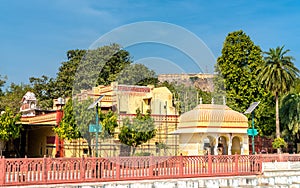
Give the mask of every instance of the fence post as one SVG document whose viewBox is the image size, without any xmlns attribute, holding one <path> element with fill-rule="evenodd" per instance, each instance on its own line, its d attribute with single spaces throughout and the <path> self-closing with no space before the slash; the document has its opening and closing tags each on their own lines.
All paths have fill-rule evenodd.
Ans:
<svg viewBox="0 0 300 188">
<path fill-rule="evenodd" d="M 260 154 L 258 160 L 259 167 L 258 170 L 260 173 L 263 173 L 263 159 L 262 154 Z"/>
<path fill-rule="evenodd" d="M 0 174 L 1 172 L 0 177 L 0 185 L 5 185 L 6 170 L 6 161 L 4 155 L 2 158 L 1 156 L 0 163 L 0 169 L 1 167 Z"/>
<path fill-rule="evenodd" d="M 46 156 L 47 155 L 44 155 L 43 160 L 42 175 L 42 182 L 46 183 L 47 181 L 47 171 L 48 173 L 47 166 L 47 160 L 48 160 Z"/>
<path fill-rule="evenodd" d="M 207 157 L 208 155 L 208 167 L 207 165 L 208 171 L 208 175 L 212 175 L 212 157 L 210 153 L 208 153 Z"/>
<path fill-rule="evenodd" d="M 183 175 L 184 170 L 183 167 L 184 169 L 183 159 L 182 152 L 179 157 L 179 174 L 181 178 Z"/>
<path fill-rule="evenodd" d="M 115 163 L 116 167 L 116 180 L 120 180 L 120 168 L 121 170 L 120 158 L 118 155 L 116 159 L 116 165 Z"/>
<path fill-rule="evenodd" d="M 149 157 L 149 177 L 151 177 L 155 176 L 154 165 L 155 165 L 154 162 L 153 155 L 152 155 L 150 156 Z"/>
<path fill-rule="evenodd" d="M 235 160 L 235 174 L 238 175 L 239 173 L 239 157 L 237 153 L 235 153 L 234 162 Z"/>
<path fill-rule="evenodd" d="M 85 158 L 83 154 L 82 156 L 81 163 L 80 168 L 81 166 L 80 171 L 80 180 L 83 181 L 85 180 Z"/>
</svg>

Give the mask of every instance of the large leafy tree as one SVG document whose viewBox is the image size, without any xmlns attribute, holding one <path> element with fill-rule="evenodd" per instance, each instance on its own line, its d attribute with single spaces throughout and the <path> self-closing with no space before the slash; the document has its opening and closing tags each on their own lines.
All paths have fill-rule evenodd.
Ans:
<svg viewBox="0 0 300 188">
<path fill-rule="evenodd" d="M 98 85 L 108 85 L 117 79 L 118 75 L 125 67 L 131 63 L 131 58 L 126 50 L 122 50 L 118 44 L 110 44 L 112 45 L 99 47 L 99 48 L 87 51 L 85 55 L 78 66 L 74 79 L 74 88 L 75 94 L 83 89 L 91 89 L 91 87 Z"/>
<path fill-rule="evenodd" d="M 35 94 L 38 101 L 38 104 L 40 108 L 45 109 L 51 109 L 53 106 L 53 99 L 58 97 L 56 94 L 56 88 L 55 80 L 52 78 L 48 78 L 50 77 L 44 75 L 39 78 L 37 77 L 30 77 L 29 80 L 31 85 L 31 89 L 34 94 Z"/>
<path fill-rule="evenodd" d="M 131 58 L 128 51 L 122 50 L 120 46 L 116 44 L 112 44 L 107 46 L 103 46 L 96 49 L 88 50 L 69 50 L 67 53 L 67 61 L 63 62 L 59 68 L 56 78 L 50 78 L 44 75 L 38 78 L 32 77 L 30 79 L 31 86 L 39 101 L 40 108 L 51 108 L 53 104 L 53 98 L 64 97 L 71 97 L 75 88 L 75 95 L 83 89 L 92 89 L 90 88 L 101 84 L 106 85 L 110 84 L 112 81 L 116 81 L 117 76 L 125 66 L 131 64 Z"/>
<path fill-rule="evenodd" d="M 261 102 L 257 109 L 255 110 L 256 114 L 256 121 L 255 125 L 260 129 L 261 134 L 265 134 L 271 132 L 270 129 L 272 124 L 269 119 L 270 115 L 274 111 L 267 111 L 266 106 L 272 106 L 271 95 L 268 91 L 261 87 L 257 79 L 257 74 L 256 74 L 258 67 L 264 63 L 261 48 L 254 44 L 250 37 L 240 30 L 228 34 L 223 45 L 222 51 L 222 55 L 218 58 L 216 66 L 216 71 L 221 79 L 217 79 L 217 83 L 216 86 L 226 90 L 226 95 L 227 105 L 233 109 L 243 113 L 246 110 L 252 102 L 259 101 Z"/>
<path fill-rule="evenodd" d="M 19 123 L 21 116 L 20 114 L 14 114 L 12 110 L 11 109 L 7 107 L 5 110 L 6 111 L 1 112 L 0 119 L 0 139 L 6 141 L 11 141 L 19 137 L 22 129 L 22 125 Z"/>
<path fill-rule="evenodd" d="M 56 86 L 57 94 L 57 96 L 62 97 L 70 97 L 72 96 L 72 92 L 74 80 L 75 75 L 79 64 L 86 53 L 86 50 L 81 50 L 77 49 L 75 50 L 69 50 L 67 53 L 67 61 L 61 63 L 61 65 L 59 68 L 55 82 Z"/>
<path fill-rule="evenodd" d="M 119 135 L 118 136 L 120 142 L 132 148 L 132 155 L 134 155 L 137 147 L 142 144 L 155 137 L 156 133 L 155 124 L 154 126 L 154 121 L 151 117 L 150 111 L 147 111 L 146 115 L 141 114 L 140 110 L 138 108 L 136 112 L 136 117 L 134 117 L 131 121 L 128 117 L 123 120 L 123 125 L 121 126 Z"/>
<path fill-rule="evenodd" d="M 279 95 L 289 92 L 294 84 L 299 71 L 294 65 L 293 62 L 294 58 L 286 54 L 291 50 L 284 50 L 284 46 L 280 47 L 275 48 L 277 49 L 270 48 L 268 52 L 264 53 L 266 54 L 264 63 L 261 65 L 258 71 L 258 79 L 263 86 L 271 92 L 272 92 L 275 97 L 276 109 L 276 137 L 279 138 L 280 136 L 280 132 L 279 109 Z"/>
</svg>

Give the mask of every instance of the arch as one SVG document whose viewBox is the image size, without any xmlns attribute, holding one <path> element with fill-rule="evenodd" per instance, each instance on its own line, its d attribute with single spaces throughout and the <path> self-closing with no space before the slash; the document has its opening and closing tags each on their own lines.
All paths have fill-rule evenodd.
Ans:
<svg viewBox="0 0 300 188">
<path fill-rule="evenodd" d="M 218 151 L 219 153 L 217 154 L 228 155 L 228 144 L 227 140 L 228 140 L 226 136 L 220 136 L 218 139 Z"/>
<path fill-rule="evenodd" d="M 214 147 L 215 143 L 214 145 L 216 139 L 212 136 L 208 135 L 204 138 L 204 150 L 208 151 L 207 152 L 208 155 L 208 152 L 213 155 L 214 155 Z"/>
<path fill-rule="evenodd" d="M 240 137 L 236 136 L 235 135 L 232 139 L 232 143 L 231 152 L 233 154 L 241 154 L 241 141 L 242 141 Z"/>
</svg>

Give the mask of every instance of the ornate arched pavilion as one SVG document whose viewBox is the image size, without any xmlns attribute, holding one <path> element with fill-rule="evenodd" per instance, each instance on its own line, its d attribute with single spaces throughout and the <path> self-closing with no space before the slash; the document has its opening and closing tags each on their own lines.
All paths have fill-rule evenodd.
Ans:
<svg viewBox="0 0 300 188">
<path fill-rule="evenodd" d="M 204 155 L 208 153 L 215 155 L 221 154 L 225 155 L 238 154 L 249 154 L 248 137 L 247 133 L 248 125 L 248 120 L 246 116 L 232 109 L 225 105 L 207 104 L 200 104 L 192 110 L 185 113 L 180 116 L 178 128 L 174 133 L 179 135 L 179 151 L 184 155 Z"/>
</svg>

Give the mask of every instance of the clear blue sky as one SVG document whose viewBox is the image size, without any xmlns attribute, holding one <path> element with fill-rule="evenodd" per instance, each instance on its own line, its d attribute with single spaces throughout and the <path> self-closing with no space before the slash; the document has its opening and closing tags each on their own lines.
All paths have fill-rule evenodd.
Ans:
<svg viewBox="0 0 300 188">
<path fill-rule="evenodd" d="M 66 60 L 66 51 L 72 49 L 86 49 L 96 40 L 104 34 L 122 25 L 142 21 L 163 21 L 181 26 L 192 32 L 202 39 L 212 51 L 216 58 L 220 55 L 224 39 L 229 32 L 242 29 L 249 35 L 256 45 L 260 46 L 264 51 L 282 45 L 291 50 L 290 54 L 296 58 L 295 64 L 300 69 L 300 0 L 290 0 L 224 1 L 208 0 L 190 1 L 171 1 L 155 0 L 151 1 L 97 0 L 0 0 L 0 32 L 1 50 L 0 75 L 6 75 L 9 83 L 28 83 L 28 78 L 32 76 L 38 77 L 42 75 L 55 76 L 62 61 Z M 141 58 L 148 54 L 136 54 L 133 49 L 133 57 Z"/>
</svg>

